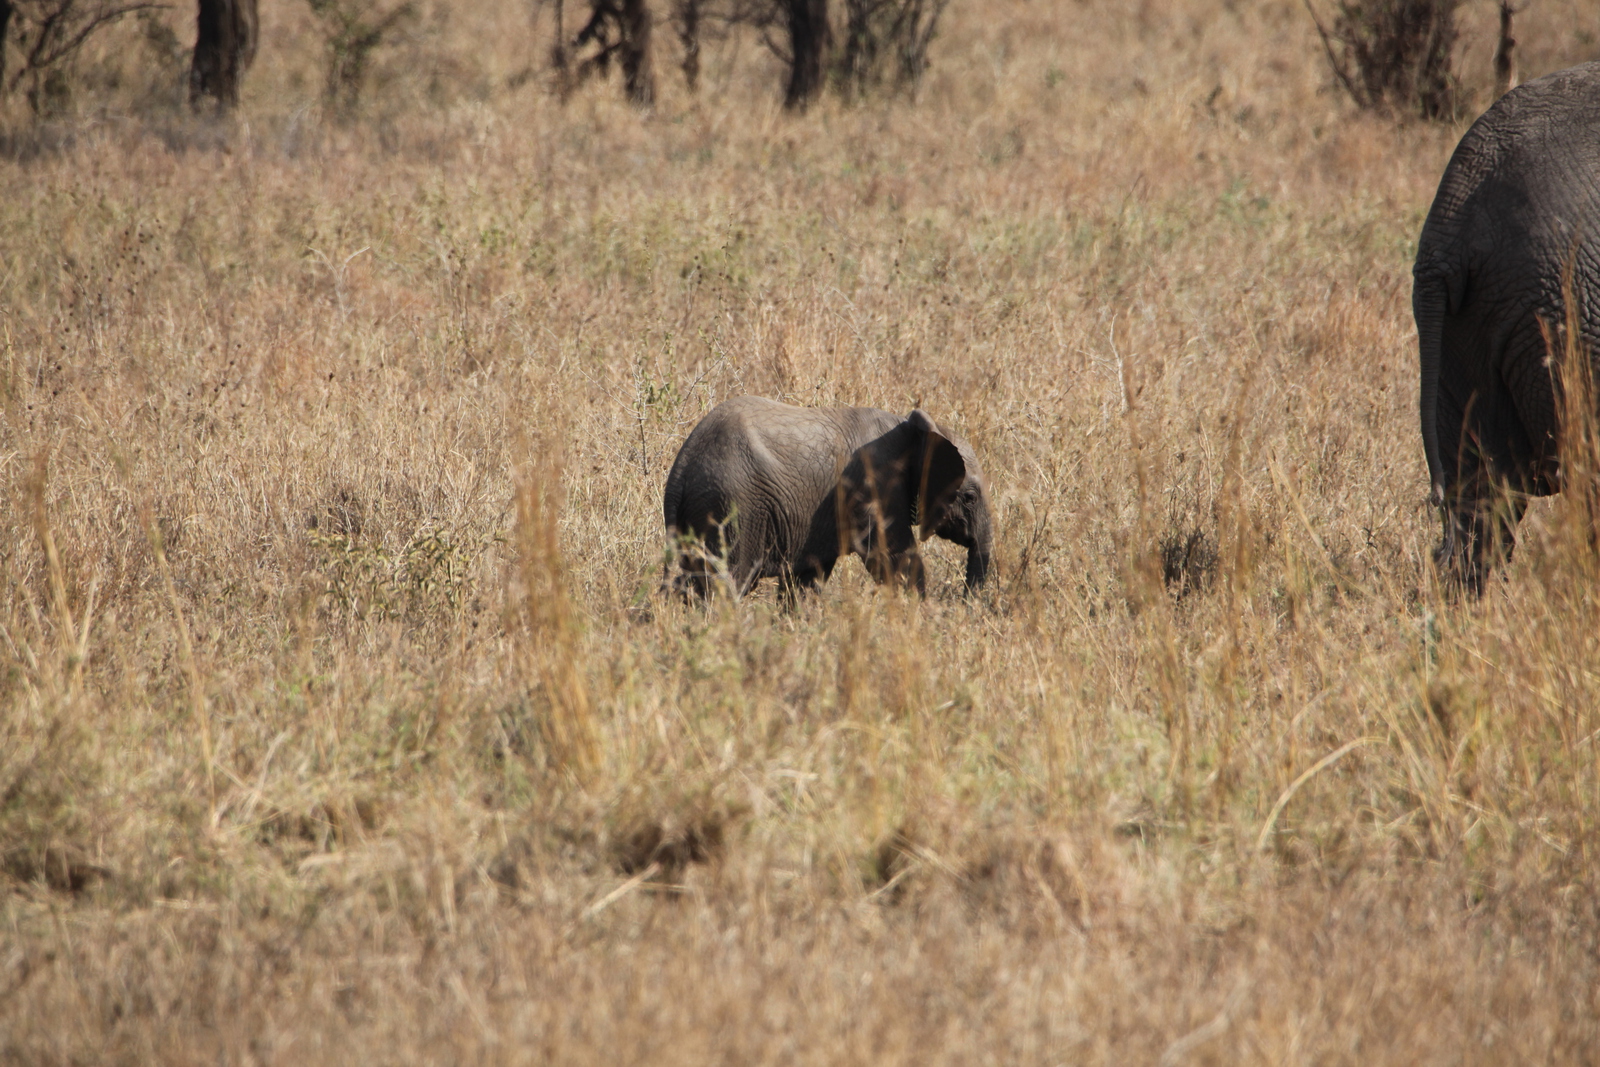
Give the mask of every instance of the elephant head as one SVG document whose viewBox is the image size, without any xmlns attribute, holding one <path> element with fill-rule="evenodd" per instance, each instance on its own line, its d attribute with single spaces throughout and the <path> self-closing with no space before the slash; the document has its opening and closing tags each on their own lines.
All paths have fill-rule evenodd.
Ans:
<svg viewBox="0 0 1600 1067">
<path fill-rule="evenodd" d="M 876 579 L 881 581 L 893 577 L 924 589 L 926 578 L 916 543 L 936 535 L 967 549 L 966 585 L 974 589 L 986 581 L 992 557 L 993 533 L 983 473 L 966 441 L 941 429 L 927 413 L 918 408 L 892 429 L 858 448 L 840 473 L 838 505 L 841 554 L 852 550 L 861 556 Z"/>
</svg>

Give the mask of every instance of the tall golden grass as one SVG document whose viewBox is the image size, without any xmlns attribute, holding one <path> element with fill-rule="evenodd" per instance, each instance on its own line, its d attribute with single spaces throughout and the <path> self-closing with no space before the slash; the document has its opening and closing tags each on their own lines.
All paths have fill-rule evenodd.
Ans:
<svg viewBox="0 0 1600 1067">
<path fill-rule="evenodd" d="M 375 56 L 362 111 L 323 118 L 315 27 L 303 9 L 271 5 L 238 116 L 222 126 L 188 118 L 165 91 L 150 32 L 108 37 L 82 59 L 71 109 L 33 126 L 13 104 L 0 172 L 0 474 L 0 1058 L 13 1062 L 1586 1063 L 1600 1046 L 1600 617 L 1589 492 L 1533 507 L 1515 559 L 1480 602 L 1444 598 L 1427 562 L 1435 537 L 1419 437 L 1408 270 L 1423 215 L 1459 131 L 1355 115 L 1329 88 L 1310 21 L 1298 3 L 993 4 L 952 6 L 920 94 L 781 114 L 776 64 L 750 39 L 708 47 L 697 99 L 666 79 L 654 111 L 630 110 L 615 83 L 588 83 L 562 108 L 532 76 L 549 44 L 521 5 L 440 4 Z M 719 399 L 748 391 L 808 404 L 920 405 L 970 439 L 990 476 L 999 532 L 997 575 L 981 596 L 962 596 L 960 552 L 932 548 L 927 600 L 874 586 L 855 562 L 790 611 L 769 590 L 694 607 L 659 598 L 662 479 L 686 430 Z M 1597 26 L 1585 5 L 1548 0 L 1518 22 L 1527 76 L 1589 58 Z M 1462 68 L 1488 99 L 1494 9 L 1464 26 Z"/>
</svg>

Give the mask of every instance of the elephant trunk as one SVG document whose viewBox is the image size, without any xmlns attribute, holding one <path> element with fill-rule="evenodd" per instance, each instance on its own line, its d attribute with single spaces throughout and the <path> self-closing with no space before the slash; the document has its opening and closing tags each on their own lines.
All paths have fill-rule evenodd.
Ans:
<svg viewBox="0 0 1600 1067">
<path fill-rule="evenodd" d="M 968 548 L 965 579 L 966 585 L 969 589 L 979 588 L 986 582 L 990 568 L 992 557 L 992 534 L 989 523 L 985 520 L 976 531 L 972 542 Z"/>
<path fill-rule="evenodd" d="M 990 564 L 990 554 L 974 548 L 969 550 L 968 555 L 965 579 L 968 589 L 976 589 L 980 587 L 986 582 Z"/>
</svg>

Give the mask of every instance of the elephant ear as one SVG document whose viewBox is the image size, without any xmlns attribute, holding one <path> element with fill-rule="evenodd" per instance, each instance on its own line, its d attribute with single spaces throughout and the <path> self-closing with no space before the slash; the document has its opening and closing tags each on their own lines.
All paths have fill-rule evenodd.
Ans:
<svg viewBox="0 0 1600 1067">
<path fill-rule="evenodd" d="M 929 415 L 920 409 L 914 409 L 905 421 L 916 430 L 914 449 L 918 449 L 913 469 L 918 480 L 916 506 L 919 539 L 926 539 L 943 524 L 949 508 L 965 482 L 968 473 L 966 462 L 959 449 L 939 428 Z"/>
</svg>

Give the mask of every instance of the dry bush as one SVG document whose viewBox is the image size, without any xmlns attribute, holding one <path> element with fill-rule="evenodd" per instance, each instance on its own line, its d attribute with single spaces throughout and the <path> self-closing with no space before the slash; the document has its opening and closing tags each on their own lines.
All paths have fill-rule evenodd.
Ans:
<svg viewBox="0 0 1600 1067">
<path fill-rule="evenodd" d="M 1328 59 L 1336 79 L 1355 102 L 1362 108 L 1416 113 L 1427 119 L 1454 121 L 1461 113 L 1461 92 L 1453 64 L 1458 35 L 1456 21 L 1460 0 L 1339 0 L 1331 24 L 1325 28 L 1310 0 L 1306 0 L 1326 49 Z"/>
<path fill-rule="evenodd" d="M 128 79 L 48 140 L 0 158 L 0 482 L 0 1059 L 24 1062 L 635 1061 L 1586 1063 L 1599 1041 L 1599 603 L 1584 492 L 1536 504 L 1517 555 L 1481 602 L 1451 602 L 1434 586 L 1407 280 L 1415 235 L 1456 136 L 1432 125 L 1380 123 L 1324 91 L 1316 33 L 1292 2 L 1238 18 L 1221 1 L 1057 11 L 1022 4 L 950 9 L 918 102 L 783 113 L 772 62 L 754 48 L 707 50 L 699 99 L 663 78 L 653 113 L 586 85 L 566 103 L 506 86 L 540 46 L 523 9 L 468 4 L 373 53 L 374 79 L 349 122 L 320 128 L 320 31 L 305 6 L 269 5 L 234 123 L 202 140 L 186 116 L 141 121 Z M 991 480 L 999 540 L 992 587 L 963 596 L 959 550 L 930 542 L 928 599 L 876 588 L 855 562 L 790 609 L 769 590 L 699 606 L 661 599 L 661 481 L 688 428 L 720 399 L 752 390 L 799 403 L 923 407 L 970 439 Z M 1519 57 L 1530 76 L 1580 58 L 1552 20 L 1520 27 Z"/>
<path fill-rule="evenodd" d="M 594 53 L 581 58 L 571 76 L 579 82 L 593 73 L 605 74 L 614 57 L 622 70 L 625 92 L 631 103 L 646 107 L 654 102 L 655 88 L 651 51 L 653 17 L 644 0 L 590 0 L 590 18 L 572 39 L 571 46 L 580 56 L 586 45 L 594 44 Z M 557 45 L 557 57 L 565 77 L 564 42 Z M 692 55 L 698 46 L 697 39 L 686 44 Z M 570 82 L 563 87 L 563 93 L 569 93 L 574 85 Z"/>
<path fill-rule="evenodd" d="M 928 67 L 928 52 L 949 0 L 845 0 L 844 25 L 834 64 L 837 78 L 847 93 L 864 94 L 887 80 L 895 86 L 915 88 Z"/>
<path fill-rule="evenodd" d="M 399 27 L 416 17 L 416 7 L 407 1 L 382 8 L 371 2 L 335 0 L 306 0 L 324 26 L 326 59 L 325 99 L 334 108 L 347 114 L 354 110 L 366 80 L 372 52 Z"/>
<path fill-rule="evenodd" d="M 92 37 L 132 14 L 150 12 L 161 5 L 135 0 L 6 0 L 0 20 L 0 95 L 9 94 L 26 83 L 26 98 L 34 115 L 60 113 L 72 91 L 66 67 Z M 8 71 L 4 53 L 8 36 L 13 37 L 19 62 L 15 70 Z"/>
</svg>

